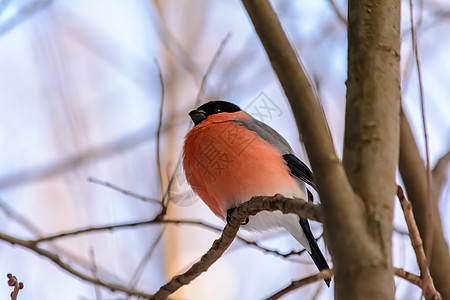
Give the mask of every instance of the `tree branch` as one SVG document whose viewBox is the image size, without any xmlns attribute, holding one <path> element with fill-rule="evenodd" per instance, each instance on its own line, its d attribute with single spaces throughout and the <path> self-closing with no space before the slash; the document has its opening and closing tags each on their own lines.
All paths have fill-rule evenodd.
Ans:
<svg viewBox="0 0 450 300">
<path fill-rule="evenodd" d="M 96 232 L 107 231 L 150 225 L 166 224 L 179 225 L 189 225 L 198 226 L 217 232 L 221 233 L 222 229 L 201 221 L 174 219 L 162 219 L 156 218 L 154 219 L 145 221 L 106 225 L 102 226 L 90 227 L 68 231 L 55 234 L 32 240 L 28 240 L 28 242 L 37 244 L 45 242 L 48 242 L 67 237 L 72 237 L 83 234 Z M 271 254 L 284 258 L 287 258 L 293 255 L 299 255 L 303 254 L 305 250 L 298 251 L 292 251 L 285 253 L 263 247 L 254 241 L 248 240 L 238 235 L 237 234 L 237 239 L 250 246 L 257 248 L 262 251 Z"/>
<path fill-rule="evenodd" d="M 333 258 L 334 270 L 339 274 L 338 258 L 347 256 L 349 261 L 355 262 L 353 253 L 351 260 L 348 250 L 356 245 L 366 245 L 360 241 L 366 240 L 361 229 L 365 227 L 362 215 L 363 208 L 349 183 L 344 169 L 337 156 L 323 111 L 315 95 L 311 84 L 294 49 L 290 43 L 269 1 L 265 0 L 242 0 L 255 29 L 264 47 L 271 64 L 289 101 L 298 128 L 306 147 L 320 197 L 324 220 L 324 230 L 325 240 Z M 346 235 L 345 239 L 340 238 L 343 232 L 352 232 L 352 235 Z M 342 261 L 343 270 L 352 265 Z"/>
<path fill-rule="evenodd" d="M 269 297 L 265 299 L 268 300 L 273 300 L 278 299 L 290 292 L 301 287 L 324 279 L 329 279 L 333 276 L 333 271 L 329 269 L 325 269 L 320 272 L 314 275 L 303 278 L 299 280 L 293 281 L 292 281 L 290 285 Z"/>
<path fill-rule="evenodd" d="M 123 286 L 119 284 L 112 283 L 106 282 L 100 279 L 87 275 L 84 273 L 75 269 L 68 264 L 63 261 L 59 256 L 54 253 L 39 247 L 32 241 L 29 241 L 14 237 L 1 232 L 0 233 L 0 239 L 8 242 L 14 245 L 19 245 L 26 248 L 39 255 L 47 258 L 52 261 L 62 269 L 75 276 L 85 281 L 104 287 L 113 291 L 120 291 L 132 296 L 136 296 L 149 298 L 151 295 L 140 291 Z"/>
<path fill-rule="evenodd" d="M 427 127 L 425 109 L 425 100 L 421 68 L 415 25 L 414 21 L 413 4 L 412 0 L 409 0 L 410 14 L 410 24 L 412 49 L 416 64 L 419 87 L 419 91 L 421 110 L 422 123 L 424 136 L 425 152 L 426 181 L 426 204 L 425 208 L 426 222 L 426 233 L 424 236 L 426 254 L 429 259 L 432 254 L 433 224 L 433 211 L 431 179 L 430 157 L 429 150 L 428 131 Z"/>
<path fill-rule="evenodd" d="M 23 283 L 18 281 L 17 277 L 9 273 L 10 274 L 7 274 L 8 281 L 8 285 L 15 288 L 13 290 L 11 293 L 11 300 L 17 300 L 18 294 L 20 290 L 24 287 Z"/>
<path fill-rule="evenodd" d="M 422 279 L 418 276 L 409 272 L 405 271 L 404 269 L 398 268 L 394 268 L 395 275 L 402 278 L 419 287 L 422 287 Z"/>
<path fill-rule="evenodd" d="M 158 123 L 156 134 L 156 160 L 158 176 L 159 181 L 160 185 L 160 193 L 162 194 L 164 190 L 161 166 L 160 148 L 161 138 L 161 133 L 163 118 L 163 114 L 165 95 L 164 82 L 161 67 L 156 59 L 155 60 L 155 64 L 157 68 L 159 77 L 160 89 L 161 93 L 160 98 L 160 105 Z"/>
<path fill-rule="evenodd" d="M 162 205 L 161 201 L 155 198 L 153 198 L 141 195 L 130 191 L 108 182 L 92 177 L 89 177 L 88 180 L 90 182 L 107 187 L 111 189 L 119 192 L 127 196 L 128 196 L 141 200 L 145 202 L 151 202 L 157 204 Z"/>
<path fill-rule="evenodd" d="M 337 298 L 348 299 L 363 299 L 375 297 L 382 299 L 394 299 L 394 289 L 391 250 L 393 212 L 396 192 L 395 182 L 399 148 L 399 118 L 401 98 L 400 87 L 400 34 L 401 0 L 348 0 L 348 70 L 343 159 L 344 168 L 353 189 L 360 197 L 363 212 L 359 217 L 364 218 L 365 241 L 354 242 L 366 244 L 362 252 L 352 251 L 350 256 L 343 248 L 339 255 L 346 257 L 345 265 L 353 266 L 353 268 L 342 266 L 346 270 L 346 274 L 341 273 L 341 260 L 336 259 L 334 264 L 336 293 Z M 370 280 L 371 284 L 364 284 Z"/>
<path fill-rule="evenodd" d="M 337 157 L 324 115 L 306 75 L 293 48 L 289 42 L 275 13 L 268 0 L 242 0 L 292 108 L 298 128 L 302 135 L 314 174 L 322 204 L 325 238 L 333 259 L 336 284 L 338 288 L 337 298 L 365 298 L 376 293 L 381 298 L 393 298 L 394 283 L 392 277 L 390 250 L 390 243 L 392 231 L 392 215 L 395 192 L 395 171 L 397 164 L 398 140 L 398 114 L 400 106 L 399 66 L 400 26 L 400 1 L 364 1 L 353 1 L 353 10 L 349 10 L 349 40 L 353 39 L 350 47 L 355 53 L 349 52 L 349 95 L 347 103 L 354 103 L 356 109 L 360 103 L 373 104 L 376 109 L 367 111 L 366 116 L 357 110 L 347 110 L 347 115 L 354 114 L 357 122 L 346 122 L 346 134 L 350 131 L 356 137 L 368 143 L 357 143 L 366 153 L 359 159 L 357 150 L 349 161 L 355 161 L 355 168 L 344 168 Z M 365 184 L 357 190 L 361 197 L 355 193 L 347 177 L 358 166 L 359 180 Z M 366 282 L 375 278 L 379 281 L 373 285 L 362 284 L 355 288 L 354 281 Z M 369 154 L 371 146 L 376 147 L 373 156 Z M 353 233 L 342 238 L 343 232 Z M 363 73 L 357 66 L 365 66 Z M 381 143 L 377 143 L 379 136 L 383 136 Z M 386 69 L 393 70 L 386 76 Z M 359 94 L 360 88 L 366 92 Z M 368 95 L 367 91 L 372 91 L 373 95 Z M 378 203 L 380 197 L 385 201 Z M 354 173 L 354 178 L 358 178 L 358 174 Z"/>
<path fill-rule="evenodd" d="M 274 211 L 278 210 L 284 213 L 295 213 L 304 218 L 309 218 L 320 222 L 322 219 L 319 205 L 312 204 L 299 199 L 292 199 L 286 198 L 278 194 L 272 197 L 258 196 L 253 198 L 237 207 L 231 215 L 230 222 L 226 225 L 220 238 L 215 240 L 209 251 L 203 255 L 199 261 L 194 264 L 191 268 L 184 273 L 173 277 L 170 281 L 159 289 L 151 299 L 155 300 L 164 299 L 184 285 L 188 284 L 209 268 L 213 263 L 217 261 L 231 244 L 237 233 L 241 224 L 245 221 L 247 217 L 252 216 L 263 210 L 268 211 Z"/>
<path fill-rule="evenodd" d="M 426 180 L 426 174 L 425 167 L 406 116 L 401 112 L 401 124 L 399 168 L 407 194 L 409 200 L 411 201 L 415 219 L 422 239 L 426 237 Z M 449 247 L 443 233 L 441 218 L 437 205 L 437 201 L 432 201 L 433 209 L 433 242 L 432 251 L 430 259 L 430 271 L 437 289 L 441 294 L 444 299 L 450 299 L 450 260 Z"/>
<path fill-rule="evenodd" d="M 324 214 L 328 217 L 328 211 L 338 216 L 340 210 L 344 207 L 353 206 L 352 199 L 354 195 L 346 179 L 345 173 L 336 154 L 333 143 L 323 111 L 316 97 L 310 81 L 303 69 L 296 53 L 285 34 L 276 14 L 267 0 L 242 0 L 244 5 L 252 21 L 254 27 L 265 49 L 271 64 L 289 101 L 299 130 L 305 143 L 323 206 Z M 341 198 L 344 193 L 345 197 Z"/>
<path fill-rule="evenodd" d="M 438 300 L 442 299 L 440 294 L 436 290 L 432 279 L 430 273 L 428 266 L 428 262 L 425 253 L 422 240 L 420 236 L 418 228 L 414 218 L 411 203 L 407 201 L 404 195 L 402 188 L 398 185 L 397 195 L 404 213 L 405 218 L 413 247 L 416 255 L 416 259 L 421 273 L 422 285 L 420 286 L 426 299 Z"/>
<path fill-rule="evenodd" d="M 160 293 L 167 296 L 181 286 L 188 283 L 204 271 L 221 256 L 235 238 L 240 225 L 247 217 L 264 210 L 270 211 L 279 210 L 285 213 L 295 213 L 303 217 L 322 222 L 320 205 L 314 204 L 298 199 L 294 199 L 286 198 L 281 195 L 276 195 L 272 197 L 260 196 L 254 197 L 249 201 L 243 204 L 232 213 L 230 225 L 226 225 L 219 240 L 215 241 L 211 250 L 202 257 L 201 261 L 196 264 L 186 273 L 175 278 L 165 286 L 161 288 Z M 223 231 L 221 229 L 205 223 L 197 221 L 183 220 L 166 220 L 156 219 L 142 222 L 128 223 L 86 228 L 57 234 L 34 240 L 26 240 L 11 236 L 0 232 L 0 240 L 24 247 L 41 256 L 48 258 L 62 269 L 83 280 L 109 289 L 113 291 L 120 291 L 132 296 L 137 296 L 148 298 L 152 295 L 127 287 L 117 284 L 106 282 L 100 279 L 87 275 L 82 272 L 75 269 L 61 259 L 57 254 L 39 247 L 39 243 L 47 242 L 64 237 L 73 236 L 90 232 L 94 232 L 152 224 L 190 224 L 205 227 L 219 232 Z M 238 239 L 263 251 L 278 255 L 282 257 L 287 257 L 295 253 L 282 254 L 277 251 L 271 250 L 260 246 L 255 242 L 249 241 L 237 236 Z M 190 281 L 183 284 L 179 284 L 178 279 L 185 283 L 186 277 Z M 301 251 L 298 254 L 305 252 Z"/>
</svg>

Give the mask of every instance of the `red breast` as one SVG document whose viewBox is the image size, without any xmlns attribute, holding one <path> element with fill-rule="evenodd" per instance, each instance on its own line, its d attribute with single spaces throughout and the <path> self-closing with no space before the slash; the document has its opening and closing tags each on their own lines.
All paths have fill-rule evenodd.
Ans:
<svg viewBox="0 0 450 300">
<path fill-rule="evenodd" d="M 251 117 L 243 111 L 231 113 L 224 113 L 211 115 L 191 130 L 186 137 L 183 156 L 183 165 L 189 184 L 211 210 L 220 218 L 225 219 L 227 209 L 249 200 L 252 196 L 261 195 L 271 196 L 277 193 L 282 193 L 289 197 L 294 195 L 298 188 L 284 160 L 278 151 L 271 144 L 260 138 L 257 134 L 234 122 L 231 120 L 247 120 Z"/>
</svg>

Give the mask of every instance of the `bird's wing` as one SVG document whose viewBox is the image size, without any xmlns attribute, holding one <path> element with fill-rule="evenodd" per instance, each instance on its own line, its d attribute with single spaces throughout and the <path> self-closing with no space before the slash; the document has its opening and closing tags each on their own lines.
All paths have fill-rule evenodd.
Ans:
<svg viewBox="0 0 450 300">
<path fill-rule="evenodd" d="M 272 128 L 266 124 L 254 118 L 250 117 L 250 120 L 232 120 L 235 122 L 258 134 L 261 138 L 273 145 L 280 153 L 283 157 L 293 176 L 313 187 L 315 190 L 315 185 L 313 176 L 311 170 L 299 159 L 293 154 L 293 150 L 285 139 L 277 132 Z"/>
<path fill-rule="evenodd" d="M 276 148 L 277 148 L 281 155 L 293 153 L 292 149 L 286 140 L 277 132 L 272 128 L 266 124 L 252 117 L 248 120 L 234 120 L 232 121 L 254 132 L 260 136 L 263 139 L 271 144 Z"/>
<path fill-rule="evenodd" d="M 305 164 L 293 154 L 284 154 L 283 157 L 287 164 L 291 172 L 295 177 L 311 186 L 315 189 L 317 189 L 316 188 L 312 172 L 308 167 L 306 164 Z"/>
</svg>

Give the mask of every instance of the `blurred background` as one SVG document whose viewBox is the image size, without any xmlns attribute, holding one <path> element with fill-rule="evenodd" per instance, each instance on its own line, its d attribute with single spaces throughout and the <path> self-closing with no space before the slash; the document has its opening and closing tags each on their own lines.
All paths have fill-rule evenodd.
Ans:
<svg viewBox="0 0 450 300">
<path fill-rule="evenodd" d="M 170 189 L 169 218 L 202 221 L 220 228 L 224 226 L 188 188 L 179 162 L 184 136 L 192 124 L 187 114 L 194 106 L 200 93 L 202 102 L 219 98 L 234 102 L 281 133 L 291 144 L 300 158 L 307 161 L 289 106 L 241 2 L 232 0 L 89 1 L 39 0 L 0 0 L 0 231 L 23 239 L 32 239 L 79 228 L 150 220 L 160 212 L 160 204 L 131 197 L 107 187 L 104 182 L 153 199 L 161 199 L 173 174 L 175 179 Z M 220 233 L 199 226 L 154 224 L 79 235 L 39 244 L 43 248 L 57 253 L 64 262 L 89 275 L 151 293 L 156 291 L 173 276 L 186 270 L 206 252 Z M 346 56 L 346 0 L 297 1 L 277 0 L 273 4 L 311 79 L 315 84 L 332 132 L 337 151 L 342 155 L 342 147 L 345 104 Z M 259 299 L 269 296 L 293 281 L 317 272 L 306 254 L 285 259 L 235 240 L 223 257 L 205 273 L 173 295 L 173 299 Z M 450 144 L 450 2 L 443 0 L 413 1 L 425 95 L 431 166 L 449 150 Z M 137 299 L 118 292 L 114 293 L 85 282 L 62 270 L 52 262 L 24 248 L 0 240 L 0 298 L 7 299 L 12 289 L 6 285 L 6 273 L 14 273 L 25 286 L 18 299 Z M 403 105 L 421 150 L 425 154 L 418 84 L 411 44 L 409 1 L 403 1 L 401 63 Z M 402 233 L 406 228 L 401 210 L 396 206 L 393 241 L 394 265 L 417 274 L 418 270 L 409 238 Z M 260 245 L 284 253 L 302 248 L 288 235 L 278 232 L 252 236 L 243 232 L 241 236 L 258 241 Z M 285 299 L 333 299 L 333 289 L 320 282 L 294 291 Z M 441 193 L 440 205 L 445 235 L 450 239 L 449 184 L 447 180 Z M 397 299 L 419 299 L 421 290 L 396 277 Z M 157 159 L 158 132 L 162 92 L 163 106 L 159 138 L 160 152 Z M 315 235 L 321 235 L 321 224 L 312 223 Z M 160 83 L 158 64 L 164 85 L 164 94 Z"/>
</svg>

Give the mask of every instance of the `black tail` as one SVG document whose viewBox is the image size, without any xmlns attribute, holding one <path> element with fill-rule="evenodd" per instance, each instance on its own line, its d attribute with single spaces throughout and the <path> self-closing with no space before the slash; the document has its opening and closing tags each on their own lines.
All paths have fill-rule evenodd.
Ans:
<svg viewBox="0 0 450 300">
<path fill-rule="evenodd" d="M 311 253 L 309 253 L 312 259 L 319 270 L 320 271 L 324 269 L 329 269 L 329 267 L 326 260 L 317 244 L 316 240 L 313 235 L 308 221 L 307 219 L 300 219 L 300 223 L 302 230 L 303 228 L 304 233 L 308 240 L 311 249 Z M 308 194 L 308 200 L 312 202 L 312 195 L 309 190 L 307 190 Z M 330 286 L 331 279 L 324 279 L 324 280 L 328 287 Z"/>
<path fill-rule="evenodd" d="M 311 248 L 311 253 L 308 252 L 310 255 L 315 264 L 319 270 L 320 271 L 324 269 L 329 269 L 329 267 L 326 260 L 321 251 L 312 233 L 307 219 L 300 219 L 300 224 L 308 240 L 309 244 Z M 330 286 L 331 279 L 324 279 L 328 287 Z"/>
</svg>

